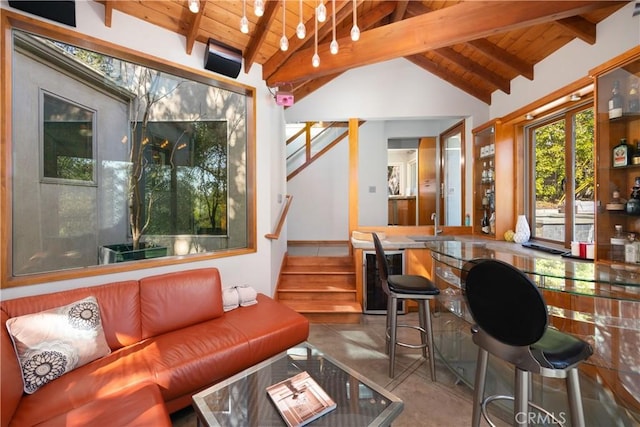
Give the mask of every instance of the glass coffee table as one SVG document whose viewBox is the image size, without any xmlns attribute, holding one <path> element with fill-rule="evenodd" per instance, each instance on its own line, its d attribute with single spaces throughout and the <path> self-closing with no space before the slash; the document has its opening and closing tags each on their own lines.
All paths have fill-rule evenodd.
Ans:
<svg viewBox="0 0 640 427">
<path fill-rule="evenodd" d="M 287 426 L 266 392 L 268 386 L 291 377 L 306 370 L 337 404 L 337 408 L 308 424 L 313 427 L 328 426 L 334 427 L 371 426 L 388 426 L 402 412 L 404 404 L 400 399 L 380 386 L 368 380 L 358 373 L 326 355 L 308 343 L 303 343 L 239 373 L 194 395 L 193 403 L 198 419 L 198 426 Z"/>
</svg>

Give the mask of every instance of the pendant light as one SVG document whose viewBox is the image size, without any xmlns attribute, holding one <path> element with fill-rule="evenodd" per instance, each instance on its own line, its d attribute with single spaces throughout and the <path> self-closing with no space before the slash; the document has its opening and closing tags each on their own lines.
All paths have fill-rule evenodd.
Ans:
<svg viewBox="0 0 640 427">
<path fill-rule="evenodd" d="M 255 15 L 259 17 L 263 16 L 264 12 L 264 0 L 255 0 L 254 7 L 254 11 Z"/>
<path fill-rule="evenodd" d="M 315 26 L 314 43 L 315 48 L 315 52 L 312 58 L 312 66 L 317 68 L 320 64 L 320 57 L 319 57 L 317 48 L 318 42 L 318 23 L 317 19 L 314 19 Z"/>
<path fill-rule="evenodd" d="M 286 7 L 285 0 L 282 0 L 283 19 L 282 20 L 282 36 L 280 40 L 280 49 L 283 51 L 287 51 L 289 46 L 288 38 L 287 40 L 285 29 L 286 31 Z"/>
<path fill-rule="evenodd" d="M 357 25 L 357 0 L 353 0 L 353 26 L 351 30 L 351 37 L 352 41 L 358 41 L 360 37 L 360 31 Z"/>
<path fill-rule="evenodd" d="M 327 14 L 326 8 L 323 3 L 323 0 L 320 0 L 320 4 L 317 6 L 316 10 L 316 14 L 318 22 L 325 22 L 326 18 L 326 12 Z"/>
<path fill-rule="evenodd" d="M 246 16 L 246 0 L 243 0 L 243 15 L 240 21 L 240 31 L 245 34 L 248 34 L 249 30 L 249 24 L 248 20 Z"/>
<path fill-rule="evenodd" d="M 332 0 L 332 32 L 333 38 L 330 44 L 330 50 L 331 54 L 337 54 L 338 52 L 339 47 L 338 43 L 336 39 L 336 31 L 335 10 L 335 0 Z"/>
<path fill-rule="evenodd" d="M 193 13 L 198 13 L 199 11 L 199 0 L 189 0 L 189 10 Z"/>
<path fill-rule="evenodd" d="M 303 39 L 306 35 L 306 30 L 305 26 L 303 22 L 303 0 L 299 0 L 299 22 L 296 29 L 296 34 L 299 39 Z"/>
</svg>

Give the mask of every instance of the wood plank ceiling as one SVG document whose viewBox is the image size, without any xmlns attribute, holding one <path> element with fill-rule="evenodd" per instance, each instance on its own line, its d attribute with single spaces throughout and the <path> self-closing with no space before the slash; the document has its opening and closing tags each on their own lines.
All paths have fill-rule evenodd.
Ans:
<svg viewBox="0 0 640 427">
<path fill-rule="evenodd" d="M 266 0 L 262 17 L 253 13 L 256 0 L 240 1 L 198 0 L 199 12 L 191 13 L 188 0 L 153 0 L 123 1 L 102 0 L 105 7 L 105 25 L 110 26 L 114 9 L 185 36 L 186 52 L 191 54 L 195 41 L 205 43 L 211 38 L 243 51 L 245 73 L 259 63 L 268 86 L 293 92 L 296 100 L 300 100 L 347 70 L 365 65 L 402 57 L 489 105 L 492 93 L 497 90 L 510 94 L 510 81 L 519 76 L 534 79 L 534 65 L 574 39 L 593 45 L 597 38 L 596 25 L 623 6 L 629 1 L 390 1 L 366 0 L 322 0 L 327 10 L 327 21 L 318 24 L 318 53 L 321 65 L 313 68 L 315 9 L 321 0 Z M 333 55 L 328 51 L 333 36 L 332 13 L 335 5 L 335 37 L 339 46 L 338 54 Z M 355 7 L 357 11 L 356 20 L 361 33 L 359 40 L 354 42 L 350 37 Z M 285 8 L 284 30 L 289 46 L 287 51 L 280 50 L 280 40 L 283 35 L 283 3 Z M 244 9 L 249 23 L 249 34 L 242 33 L 239 28 Z M 300 22 L 304 23 L 307 32 L 303 40 L 296 37 L 296 28 Z"/>
</svg>

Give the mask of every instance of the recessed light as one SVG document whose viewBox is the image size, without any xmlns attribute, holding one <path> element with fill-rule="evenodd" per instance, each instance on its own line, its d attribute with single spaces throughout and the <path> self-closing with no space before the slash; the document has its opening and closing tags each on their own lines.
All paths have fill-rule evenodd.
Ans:
<svg viewBox="0 0 640 427">
<path fill-rule="evenodd" d="M 527 120 L 531 120 L 535 118 L 534 117 L 532 114 L 528 113 L 525 115 L 525 119 Z"/>
</svg>

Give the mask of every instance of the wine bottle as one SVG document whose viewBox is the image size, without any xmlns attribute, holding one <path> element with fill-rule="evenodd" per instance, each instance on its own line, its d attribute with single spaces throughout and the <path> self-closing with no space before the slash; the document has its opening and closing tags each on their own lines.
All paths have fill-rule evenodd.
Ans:
<svg viewBox="0 0 640 427">
<path fill-rule="evenodd" d="M 622 96 L 620 92 L 620 84 L 619 80 L 615 80 L 613 84 L 612 90 L 612 94 L 608 102 L 608 107 L 609 119 L 617 118 L 622 116 L 623 110 L 623 100 Z"/>
</svg>

